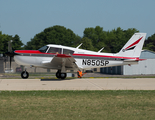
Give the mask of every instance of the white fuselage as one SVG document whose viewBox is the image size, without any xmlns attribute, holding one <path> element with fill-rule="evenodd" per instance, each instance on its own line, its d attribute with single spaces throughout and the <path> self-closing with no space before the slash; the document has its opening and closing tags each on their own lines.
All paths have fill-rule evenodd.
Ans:
<svg viewBox="0 0 155 120">
<path fill-rule="evenodd" d="M 50 49 L 50 47 L 59 48 L 61 49 L 61 53 L 58 54 L 63 54 L 63 52 L 66 50 L 70 50 L 75 52 L 69 56 L 74 58 L 76 62 L 75 62 L 79 68 L 84 69 L 94 68 L 103 67 L 115 66 L 131 64 L 136 64 L 139 62 L 135 61 L 130 61 L 130 60 L 134 60 L 136 58 L 133 58 L 117 56 L 117 54 L 105 53 L 95 52 L 81 49 L 69 47 L 58 45 L 47 45 L 48 47 L 49 48 L 45 51 L 47 52 L 42 53 L 38 51 L 18 51 L 18 50 L 14 52 L 18 54 L 19 55 L 15 55 L 14 58 L 15 62 L 20 65 L 29 66 L 40 67 L 44 68 L 57 69 L 61 68 L 61 65 L 53 66 L 55 65 L 48 65 L 44 64 L 44 63 L 52 61 L 52 60 L 57 54 L 58 53 L 48 53 L 48 52 Z M 66 68 L 66 70 L 70 70 L 73 68 Z M 129 61 L 125 61 L 126 60 L 127 60 L 129 59 Z"/>
</svg>

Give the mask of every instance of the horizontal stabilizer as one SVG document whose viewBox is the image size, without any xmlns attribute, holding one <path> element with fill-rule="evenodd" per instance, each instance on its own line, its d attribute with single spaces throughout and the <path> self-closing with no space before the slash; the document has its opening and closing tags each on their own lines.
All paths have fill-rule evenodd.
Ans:
<svg viewBox="0 0 155 120">
<path fill-rule="evenodd" d="M 145 59 L 127 59 L 123 61 L 125 62 L 129 62 L 140 61 L 147 60 Z"/>
</svg>

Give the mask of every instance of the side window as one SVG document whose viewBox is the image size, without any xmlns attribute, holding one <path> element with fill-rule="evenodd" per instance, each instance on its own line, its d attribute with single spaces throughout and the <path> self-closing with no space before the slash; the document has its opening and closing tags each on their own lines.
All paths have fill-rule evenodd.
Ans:
<svg viewBox="0 0 155 120">
<path fill-rule="evenodd" d="M 71 55 L 75 52 L 74 51 L 66 49 L 63 49 L 63 54 Z"/>
<path fill-rule="evenodd" d="M 48 53 L 61 54 L 62 49 L 60 48 L 50 47 L 49 51 L 48 52 Z"/>
</svg>

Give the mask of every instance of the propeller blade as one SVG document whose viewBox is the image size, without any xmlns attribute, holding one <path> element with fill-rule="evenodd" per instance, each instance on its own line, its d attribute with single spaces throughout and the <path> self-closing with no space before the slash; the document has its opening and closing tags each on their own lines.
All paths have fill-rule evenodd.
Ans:
<svg viewBox="0 0 155 120">
<path fill-rule="evenodd" d="M 11 69 L 11 62 L 12 58 L 11 60 L 12 57 L 10 55 L 10 71 Z"/>
<path fill-rule="evenodd" d="M 11 40 L 9 41 L 8 42 L 8 52 L 12 52 L 12 40 Z"/>
<path fill-rule="evenodd" d="M 19 55 L 17 53 L 13 52 L 7 52 L 5 53 L 7 56 L 14 57 L 14 55 Z"/>
</svg>

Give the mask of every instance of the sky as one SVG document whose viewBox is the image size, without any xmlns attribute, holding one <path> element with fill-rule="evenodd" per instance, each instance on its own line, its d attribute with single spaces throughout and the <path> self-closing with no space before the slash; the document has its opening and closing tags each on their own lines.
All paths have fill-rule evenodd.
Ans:
<svg viewBox="0 0 155 120">
<path fill-rule="evenodd" d="M 75 34 L 82 37 L 84 32 L 85 28 L 98 26 L 103 27 L 103 31 L 110 31 L 120 26 L 123 30 L 127 30 L 129 28 L 135 28 L 141 32 L 147 33 L 147 38 L 155 33 L 155 0 L 0 0 L 0 31 L 2 31 L 2 34 L 6 34 L 14 36 L 15 34 L 19 35 L 20 39 L 25 44 L 33 38 L 37 34 L 41 32 L 46 28 L 51 27 L 56 25 L 60 25 L 72 30 Z"/>
</svg>

